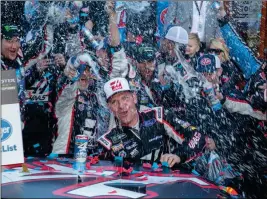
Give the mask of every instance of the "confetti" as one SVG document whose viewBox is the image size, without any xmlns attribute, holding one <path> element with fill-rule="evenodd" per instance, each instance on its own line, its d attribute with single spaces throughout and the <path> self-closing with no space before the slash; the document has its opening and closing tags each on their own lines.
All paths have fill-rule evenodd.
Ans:
<svg viewBox="0 0 267 199">
<path fill-rule="evenodd" d="M 107 193 L 112 194 L 114 194 L 118 192 L 115 190 Z"/>
<path fill-rule="evenodd" d="M 59 154 L 51 153 L 50 154 L 47 158 L 51 160 L 52 159 L 54 159 L 58 157 L 58 155 Z"/>
</svg>

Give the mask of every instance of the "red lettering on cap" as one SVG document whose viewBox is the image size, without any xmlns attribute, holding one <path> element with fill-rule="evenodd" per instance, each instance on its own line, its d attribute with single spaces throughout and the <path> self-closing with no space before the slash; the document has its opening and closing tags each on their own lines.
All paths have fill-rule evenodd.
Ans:
<svg viewBox="0 0 267 199">
<path fill-rule="evenodd" d="M 207 58 L 203 58 L 201 61 L 201 65 L 206 66 L 210 64 L 211 64 L 211 59 Z"/>
<path fill-rule="evenodd" d="M 110 83 L 110 88 L 111 86 L 112 91 L 116 91 L 117 90 L 122 89 L 122 85 L 120 81 L 121 80 L 116 80 Z"/>
</svg>

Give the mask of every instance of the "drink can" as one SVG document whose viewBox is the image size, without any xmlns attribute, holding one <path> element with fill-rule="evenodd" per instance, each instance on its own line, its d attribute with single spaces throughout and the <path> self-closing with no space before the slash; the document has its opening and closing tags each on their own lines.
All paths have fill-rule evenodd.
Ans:
<svg viewBox="0 0 267 199">
<path fill-rule="evenodd" d="M 90 32 L 90 30 L 85 27 L 83 27 L 82 30 L 83 32 L 90 41 L 93 48 L 96 49 L 99 47 L 99 43 L 94 39 L 94 35 Z"/>
<path fill-rule="evenodd" d="M 73 167 L 74 169 L 81 172 L 85 170 L 86 168 L 87 153 L 88 137 L 87 135 L 77 135 L 75 138 L 74 156 L 74 160 Z"/>
</svg>

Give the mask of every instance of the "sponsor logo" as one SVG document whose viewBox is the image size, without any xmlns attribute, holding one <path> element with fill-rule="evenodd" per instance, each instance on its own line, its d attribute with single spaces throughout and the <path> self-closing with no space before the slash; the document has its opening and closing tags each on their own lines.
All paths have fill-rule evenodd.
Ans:
<svg viewBox="0 0 267 199">
<path fill-rule="evenodd" d="M 199 132 L 195 132 L 195 133 L 193 137 L 189 142 L 188 146 L 192 149 L 196 148 L 195 147 L 198 143 L 201 137 L 201 134 Z"/>
<path fill-rule="evenodd" d="M 127 137 L 125 133 L 120 133 L 122 134 L 117 134 L 111 137 L 112 142 L 115 143 L 122 140 L 123 139 Z"/>
<path fill-rule="evenodd" d="M 201 61 L 201 65 L 206 66 L 211 64 L 211 59 L 207 58 L 203 58 Z"/>
<path fill-rule="evenodd" d="M 33 101 L 48 101 L 48 95 L 38 94 L 29 94 L 28 92 L 28 97 L 27 98 Z"/>
<path fill-rule="evenodd" d="M 3 142 L 7 140 L 12 134 L 13 130 L 12 126 L 7 120 L 3 119 L 1 119 L 1 142 Z"/>
<path fill-rule="evenodd" d="M 162 135 L 158 136 L 157 136 L 151 139 L 149 139 L 149 142 L 155 141 L 161 139 L 162 139 Z"/>
<path fill-rule="evenodd" d="M 136 148 L 131 152 L 130 153 L 130 154 L 132 158 L 136 157 L 139 153 L 139 152 Z"/>
<path fill-rule="evenodd" d="M 113 152 L 117 152 L 124 148 L 123 144 L 121 143 L 116 145 L 115 145 L 111 147 L 113 151 Z"/>
<path fill-rule="evenodd" d="M 128 150 L 131 150 L 132 149 L 138 145 L 137 142 L 133 142 L 131 145 L 124 147 Z"/>
<path fill-rule="evenodd" d="M 118 80 L 114 81 L 110 83 L 110 88 L 111 86 L 112 91 L 116 91 L 120 89 L 122 89 L 122 85 L 120 81 L 121 80 Z"/>
<path fill-rule="evenodd" d="M 122 157 L 126 157 L 127 155 L 128 154 L 124 151 L 120 151 L 122 152 L 119 152 L 118 156 Z"/>
<path fill-rule="evenodd" d="M 102 142 L 105 146 L 109 147 L 110 144 L 105 138 L 101 137 L 100 136 L 99 141 Z"/>
<path fill-rule="evenodd" d="M 15 83 L 16 83 L 15 79 L 2 79 L 1 82 L 2 84 Z"/>
<path fill-rule="evenodd" d="M 155 119 L 149 119 L 151 120 L 144 121 L 143 126 L 148 127 L 153 125 L 156 121 Z"/>
</svg>

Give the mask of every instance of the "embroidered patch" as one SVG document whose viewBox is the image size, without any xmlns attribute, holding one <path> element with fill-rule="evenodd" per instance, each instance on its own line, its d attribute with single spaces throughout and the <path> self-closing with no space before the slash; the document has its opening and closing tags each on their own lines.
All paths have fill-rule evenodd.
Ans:
<svg viewBox="0 0 267 199">
<path fill-rule="evenodd" d="M 156 121 L 155 119 L 149 119 L 151 120 L 144 121 L 143 126 L 146 127 L 152 126 Z"/>
</svg>

